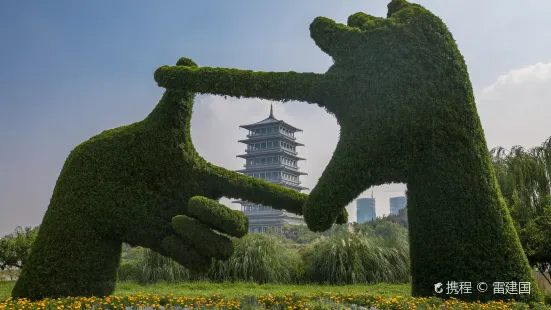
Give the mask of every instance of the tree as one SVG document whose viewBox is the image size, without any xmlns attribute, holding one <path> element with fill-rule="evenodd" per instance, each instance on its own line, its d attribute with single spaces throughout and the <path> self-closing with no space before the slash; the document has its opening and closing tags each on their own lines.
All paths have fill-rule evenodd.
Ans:
<svg viewBox="0 0 551 310">
<path fill-rule="evenodd" d="M 15 231 L 5 236 L 0 239 L 0 270 L 4 270 L 16 268 L 18 269 L 23 266 L 30 252 L 31 246 L 35 239 L 38 231 L 38 227 L 24 227 L 26 228 L 17 227 Z"/>
<path fill-rule="evenodd" d="M 299 101 L 316 104 L 335 116 L 340 127 L 338 143 L 331 159 L 302 207 L 303 214 L 308 227 L 315 232 L 329 230 L 349 203 L 370 187 L 393 182 L 408 184 L 408 217 L 410 232 L 413 296 L 434 296 L 434 283 L 456 280 L 497 282 L 506 279 L 535 283 L 512 220 L 499 190 L 478 113 L 466 65 L 451 33 L 442 20 L 420 5 L 403 0 L 392 0 L 388 5 L 387 18 L 377 17 L 360 12 L 349 16 L 346 24 L 340 24 L 326 17 L 316 17 L 310 25 L 310 36 L 320 49 L 333 58 L 333 64 L 325 73 L 265 72 L 224 68 L 164 66 L 156 70 L 154 77 L 159 86 L 169 89 L 189 90 L 217 95 L 285 101 Z M 467 300 L 510 299 L 541 300 L 542 296 L 537 289 L 529 295 L 472 293 L 457 296 Z"/>
<path fill-rule="evenodd" d="M 497 147 L 491 150 L 495 172 L 503 195 L 506 201 L 513 219 L 522 245 L 530 264 L 537 267 L 543 273 L 546 269 L 551 277 L 548 266 L 551 261 L 551 212 L 551 137 L 537 147 L 526 149 L 520 146 L 515 146 L 508 151 L 502 147 Z"/>
<path fill-rule="evenodd" d="M 508 204 L 515 213 L 513 215 L 519 223 L 524 224 L 531 219 L 535 217 L 543 214 L 547 198 L 551 193 L 551 137 L 540 146 L 529 149 L 528 150 L 520 146 L 515 146 L 509 151 L 501 147 L 494 148 L 491 152 L 493 156 L 494 165 L 502 193 Z"/>
<path fill-rule="evenodd" d="M 519 231 L 519 235 L 527 256 L 531 264 L 540 267 L 537 265 L 548 265 L 551 260 L 551 206 L 548 206 L 544 215 L 536 217 L 532 220 Z"/>
<path fill-rule="evenodd" d="M 398 213 L 398 216 L 403 217 L 407 217 L 407 207 L 400 209 Z"/>
<path fill-rule="evenodd" d="M 514 146 L 511 150 L 507 150 L 502 147 L 497 147 L 491 150 L 492 157 L 497 179 L 503 196 L 506 201 L 518 231 L 529 225 L 537 218 L 546 214 L 546 208 L 550 205 L 551 197 L 551 137 L 540 146 L 529 149 L 526 149 L 521 146 Z"/>
</svg>

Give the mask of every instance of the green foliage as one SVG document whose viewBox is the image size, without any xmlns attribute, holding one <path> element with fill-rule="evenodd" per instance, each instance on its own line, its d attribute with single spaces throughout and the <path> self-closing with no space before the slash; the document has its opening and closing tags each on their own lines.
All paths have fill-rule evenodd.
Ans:
<svg viewBox="0 0 551 310">
<path fill-rule="evenodd" d="M 434 283 L 451 281 L 490 282 L 503 281 L 530 282 L 536 287 L 527 258 L 524 254 L 510 215 L 499 189 L 477 110 L 466 65 L 453 37 L 442 20 L 418 4 L 411 4 L 404 0 L 392 0 L 388 6 L 387 18 L 379 18 L 361 12 L 351 15 L 345 25 L 324 17 L 318 17 L 310 24 L 310 35 L 319 48 L 333 58 L 334 63 L 325 74 L 286 72 L 257 72 L 223 68 L 163 66 L 154 75 L 159 86 L 171 89 L 188 89 L 202 93 L 285 101 L 296 100 L 318 104 L 335 116 L 340 126 L 340 137 L 332 159 L 302 208 L 309 229 L 320 232 L 330 228 L 346 205 L 368 188 L 391 182 L 408 183 L 408 217 L 410 232 L 413 291 L 414 296 L 432 296 Z M 529 296 L 472 293 L 458 296 L 463 299 L 500 299 L 517 298 L 541 301 L 541 294 L 537 290 Z"/>
<path fill-rule="evenodd" d="M 543 264 L 549 264 L 551 260 L 551 204 L 547 209 L 544 215 L 539 216 L 532 220 L 519 231 L 519 235 L 527 256 L 532 265 Z"/>
<path fill-rule="evenodd" d="M 322 292 L 331 292 L 326 294 L 340 294 L 344 295 L 357 294 L 369 294 L 375 296 L 382 296 L 390 298 L 397 296 L 409 296 L 410 286 L 406 284 L 396 284 L 356 285 L 335 286 L 315 285 L 265 284 L 260 285 L 250 282 L 233 282 L 217 283 L 201 281 L 195 282 L 171 283 L 160 283 L 145 285 L 140 284 L 136 282 L 118 282 L 115 290 L 114 295 L 119 296 L 153 295 L 162 296 L 166 296 L 211 297 L 216 294 L 225 298 L 239 298 L 245 296 L 281 296 L 280 298 L 292 292 L 302 295 L 314 297 Z M 10 296 L 14 282 L 0 282 L 0 303 Z M 117 299 L 110 298 L 112 301 Z"/>
<path fill-rule="evenodd" d="M 391 222 L 379 221 L 378 225 L 368 231 L 364 230 L 356 232 L 351 227 L 350 231 L 341 229 L 336 230 L 327 237 L 318 232 L 319 237 L 309 244 L 300 244 L 281 234 L 250 234 L 241 239 L 234 239 L 235 251 L 227 261 L 213 261 L 210 270 L 206 273 L 193 273 L 173 261 L 150 250 L 144 250 L 139 259 L 123 260 L 118 270 L 118 279 L 122 281 L 138 281 L 143 284 L 205 280 L 217 282 L 235 282 L 244 281 L 262 284 L 266 283 L 285 284 L 299 283 L 303 284 L 325 282 L 339 284 L 371 283 L 375 281 L 400 282 L 409 281 L 409 252 L 406 229 Z M 349 256 L 356 256 L 364 260 L 363 264 L 370 268 L 356 278 L 346 278 L 340 282 L 326 276 L 326 270 L 317 268 L 317 265 L 335 266 L 335 258 L 327 255 L 327 246 L 341 241 L 345 235 L 355 239 L 346 250 Z M 373 248 L 365 248 L 366 244 Z M 377 256 L 376 253 L 385 253 Z M 306 230 L 306 234 L 312 233 Z"/>
<path fill-rule="evenodd" d="M 141 269 L 140 262 L 144 260 L 140 259 L 122 260 L 117 270 L 117 281 L 129 281 L 140 282 L 141 278 Z"/>
<path fill-rule="evenodd" d="M 407 207 L 400 209 L 398 213 L 398 216 L 402 216 L 407 217 Z"/>
<path fill-rule="evenodd" d="M 184 215 L 180 215 L 173 218 L 172 225 L 174 230 L 181 233 L 182 239 L 191 244 L 197 241 L 193 240 L 199 240 L 202 242 L 203 252 L 210 257 L 215 257 L 219 259 L 226 259 L 230 257 L 233 251 L 233 247 L 229 238 L 216 233 L 209 230 L 208 227 L 195 219 Z M 187 232 L 187 234 L 183 233 Z"/>
<path fill-rule="evenodd" d="M 231 252 L 231 241 L 218 233 L 241 237 L 247 230 L 246 217 L 216 202 L 223 196 L 241 199 L 301 214 L 307 195 L 212 165 L 199 156 L 192 143 L 190 132 L 190 125 L 195 93 L 189 90 L 167 89 L 154 110 L 142 121 L 102 132 L 74 148 L 66 160 L 59 177 L 35 243 L 12 293 L 13 297 L 26 297 L 34 300 L 46 297 L 108 295 L 113 292 L 123 242 L 148 248 L 193 270 L 207 270 L 213 258 L 227 258 Z M 176 66 L 197 67 L 190 59 L 181 58 Z M 205 246 L 206 239 L 214 243 Z"/>
<path fill-rule="evenodd" d="M 388 215 L 384 216 L 381 218 L 382 220 L 398 224 L 403 227 L 405 228 L 409 228 L 408 218 L 406 212 L 407 212 L 406 208 L 400 210 L 400 212 L 396 215 Z"/>
<path fill-rule="evenodd" d="M 117 271 L 117 281 L 128 281 L 140 283 L 142 285 L 158 283 L 180 283 L 190 281 L 198 281 L 206 278 L 200 273 L 191 271 L 187 268 L 182 266 L 172 259 L 161 255 L 148 249 L 141 248 L 138 258 L 132 259 L 123 259 Z"/>
<path fill-rule="evenodd" d="M 38 227 L 24 227 L 26 228 L 17 227 L 14 232 L 0 238 L 0 270 L 4 270 L 16 268 L 21 268 L 25 263 L 30 252 L 31 246 L 35 239 L 38 232 Z"/>
<path fill-rule="evenodd" d="M 133 247 L 129 244 L 123 243 L 123 247 L 121 255 L 121 259 L 124 261 L 125 260 L 136 260 L 142 257 L 143 253 L 146 249 L 145 249 L 141 247 Z"/>
<path fill-rule="evenodd" d="M 530 149 L 526 149 L 520 146 L 514 146 L 510 151 L 498 146 L 491 150 L 493 162 L 499 184 L 504 197 L 511 211 L 511 214 L 518 226 L 518 228 L 522 228 L 529 223 L 535 218 L 544 214 L 547 207 L 551 206 L 551 137 L 539 146 Z"/>
<path fill-rule="evenodd" d="M 337 284 L 382 283 L 402 283 L 409 282 L 410 270 L 407 235 L 395 236 L 391 239 L 387 239 L 374 235 L 366 235 L 352 231 L 340 233 L 317 243 L 310 249 L 311 253 L 305 252 L 302 256 L 310 260 L 308 274 L 311 280 L 317 283 Z"/>
<path fill-rule="evenodd" d="M 138 263 L 139 271 L 138 283 L 143 284 L 147 284 L 161 282 L 173 283 L 187 281 L 192 278 L 192 274 L 189 269 L 187 269 L 170 258 L 161 255 L 155 252 L 149 250 L 144 252 L 144 258 Z"/>
<path fill-rule="evenodd" d="M 501 147 L 492 148 L 493 162 L 499 184 L 504 197 L 509 207 L 523 247 L 531 265 L 548 264 L 551 260 L 551 247 L 548 242 L 551 236 L 551 146 L 551 137 L 539 146 L 528 149 L 516 145 L 509 151 Z"/>
<path fill-rule="evenodd" d="M 290 225 L 286 224 L 283 228 L 283 235 L 287 238 L 299 244 L 308 244 L 319 238 L 324 234 L 315 232 L 309 230 L 307 226 L 302 224 L 296 225 Z M 277 231 L 275 234 L 279 234 Z"/>
<path fill-rule="evenodd" d="M 232 257 L 225 261 L 217 261 L 209 273 L 209 278 L 215 281 L 250 281 L 258 283 L 293 283 L 297 281 L 300 262 L 297 254 L 285 247 L 283 243 L 274 236 L 261 234 L 250 234 L 241 239 L 235 240 L 235 251 Z"/>
<path fill-rule="evenodd" d="M 226 208 L 220 208 L 218 202 L 210 200 L 204 197 L 193 197 L 189 202 L 189 215 L 195 217 L 205 218 L 205 223 L 214 227 L 218 227 L 221 232 L 238 237 L 244 236 L 248 230 L 248 219 L 243 212 Z"/>
</svg>

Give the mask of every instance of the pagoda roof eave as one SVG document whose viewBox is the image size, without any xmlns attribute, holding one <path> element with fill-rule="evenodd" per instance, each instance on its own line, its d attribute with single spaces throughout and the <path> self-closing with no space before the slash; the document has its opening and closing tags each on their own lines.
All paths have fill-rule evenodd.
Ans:
<svg viewBox="0 0 551 310">
<path fill-rule="evenodd" d="M 248 129 L 248 130 L 255 129 L 260 127 L 264 127 L 265 125 L 272 124 L 282 124 L 288 127 L 296 132 L 302 132 L 303 130 L 293 126 L 289 124 L 284 121 L 269 117 L 269 118 L 266 119 L 256 123 L 244 125 L 240 125 L 239 127 L 241 128 Z M 269 120 L 274 120 L 272 121 Z"/>
<path fill-rule="evenodd" d="M 303 190 L 307 190 L 310 188 L 299 186 L 301 185 L 296 185 L 283 180 L 281 181 L 276 182 L 272 183 L 274 184 L 286 187 L 286 186 L 295 188 Z"/>
<path fill-rule="evenodd" d="M 273 168 L 267 167 L 256 167 L 243 169 L 235 170 L 235 172 L 244 173 L 250 172 L 253 173 L 265 171 L 269 171 L 278 170 L 282 167 L 278 166 L 276 167 L 271 167 Z M 300 175 L 304 175 L 304 176 L 308 175 L 307 173 L 291 169 L 287 167 L 283 167 L 283 169 L 291 173 L 294 173 Z"/>
<path fill-rule="evenodd" d="M 290 128 L 296 132 L 303 132 L 303 130 L 293 126 L 283 121 L 280 122 Z"/>
<path fill-rule="evenodd" d="M 300 157 L 290 154 L 282 152 L 278 152 L 280 153 L 273 153 L 255 154 L 244 154 L 236 155 L 236 157 L 240 158 L 244 158 L 244 159 L 253 157 L 262 156 L 272 156 L 281 155 L 283 154 L 293 159 L 300 160 L 307 160 L 304 158 Z"/>
<path fill-rule="evenodd" d="M 305 146 L 305 145 L 301 143 L 289 138 L 284 136 L 286 138 L 285 140 L 291 144 L 293 144 L 296 146 Z M 243 140 L 238 140 L 238 142 L 246 144 L 250 142 L 257 142 L 261 140 L 262 139 L 247 139 Z M 272 140 L 276 140 L 281 137 L 274 136 L 276 137 L 265 138 L 266 141 Z"/>
</svg>

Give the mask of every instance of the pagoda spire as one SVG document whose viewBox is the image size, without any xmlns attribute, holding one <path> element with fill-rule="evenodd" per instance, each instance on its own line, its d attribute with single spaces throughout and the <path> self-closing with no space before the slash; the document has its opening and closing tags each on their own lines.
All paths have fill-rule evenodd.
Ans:
<svg viewBox="0 0 551 310">
<path fill-rule="evenodd" d="M 270 104 L 270 113 L 269 118 L 274 118 L 273 111 L 273 104 Z"/>
</svg>

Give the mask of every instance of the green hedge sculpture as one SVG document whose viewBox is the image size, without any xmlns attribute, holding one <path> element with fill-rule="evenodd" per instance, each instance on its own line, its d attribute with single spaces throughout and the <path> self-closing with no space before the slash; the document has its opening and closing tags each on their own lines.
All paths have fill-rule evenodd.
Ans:
<svg viewBox="0 0 551 310">
<path fill-rule="evenodd" d="M 535 285 L 529 266 L 496 181 L 484 135 L 478 115 L 466 65 L 450 32 L 441 20 L 423 7 L 403 0 L 392 0 L 388 6 L 387 19 L 360 13 L 352 14 L 345 25 L 323 17 L 316 18 L 310 25 L 311 36 L 319 48 L 334 59 L 334 63 L 325 74 L 286 72 L 257 72 L 223 68 L 162 66 L 154 74 L 159 86 L 169 89 L 188 89 L 195 92 L 238 97 L 253 97 L 279 101 L 303 101 L 317 104 L 335 116 L 340 126 L 340 139 L 330 162 L 304 205 L 304 214 L 309 228 L 317 232 L 328 229 L 346 205 L 369 187 L 392 182 L 407 183 L 408 210 L 410 223 L 412 274 L 412 291 L 414 296 L 448 296 L 448 282 L 455 281 L 464 293 L 458 295 L 454 284 L 449 285 L 451 296 L 467 300 L 482 300 L 515 298 L 521 300 L 538 300 L 542 297 Z M 524 282 L 530 283 L 532 294 L 515 294 Z M 482 294 L 475 288 L 479 281 L 489 284 L 489 290 Z M 434 284 L 442 282 L 444 289 L 440 295 L 435 291 Z M 501 295 L 500 286 L 506 282 L 510 290 Z M 496 282 L 497 294 L 493 293 L 493 282 Z"/>
<path fill-rule="evenodd" d="M 69 155 L 59 176 L 49 205 L 30 255 L 12 292 L 12 297 L 25 297 L 33 300 L 69 296 L 104 296 L 113 293 L 123 242 L 148 248 L 168 257 L 193 270 L 203 271 L 209 268 L 213 259 L 227 260 L 234 251 L 229 236 L 242 237 L 249 231 L 247 219 L 242 212 L 229 209 L 215 201 L 223 196 L 243 199 L 300 214 L 307 195 L 212 165 L 199 156 L 192 143 L 190 132 L 190 122 L 195 93 L 184 89 L 168 89 L 153 111 L 142 121 L 103 132 L 76 147 Z M 197 67 L 193 61 L 182 57 L 176 66 Z M 347 215 L 342 211 L 338 223 L 347 222 Z"/>
</svg>

